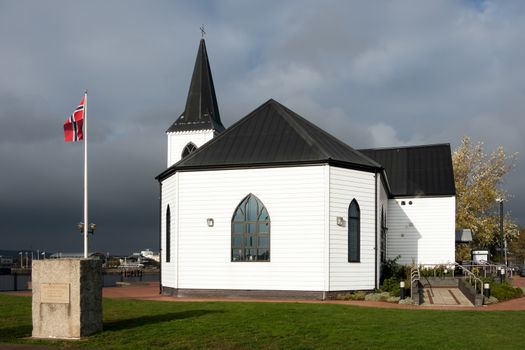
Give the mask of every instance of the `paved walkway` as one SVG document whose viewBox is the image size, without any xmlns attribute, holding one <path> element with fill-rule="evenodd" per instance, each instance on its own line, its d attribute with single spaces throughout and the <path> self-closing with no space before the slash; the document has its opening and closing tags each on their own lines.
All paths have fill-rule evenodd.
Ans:
<svg viewBox="0 0 525 350">
<path fill-rule="evenodd" d="M 182 298 L 160 295 L 158 282 L 149 282 L 138 285 L 133 285 L 126 287 L 107 287 L 103 289 L 103 297 L 109 298 L 126 299 L 153 300 L 175 302 L 208 302 L 213 301 L 234 302 L 289 302 L 312 303 L 323 303 L 352 305 L 368 307 L 429 310 L 427 309 L 446 310 L 474 310 L 478 311 L 513 310 L 521 310 L 525 311 L 525 297 L 481 307 L 477 307 L 458 305 L 436 305 L 420 306 L 399 304 L 374 301 L 350 301 L 332 300 L 328 301 L 308 300 L 268 300 L 244 298 Z M 514 285 L 525 288 L 525 277 L 514 277 Z M 31 291 L 25 291 L 21 292 L 2 292 L 14 295 L 31 295 Z M 435 291 L 439 288 L 434 288 L 434 293 Z"/>
<path fill-rule="evenodd" d="M 103 292 L 103 296 L 109 298 L 118 298 L 148 300 L 154 300 L 176 302 L 207 302 L 211 301 L 236 302 L 286 302 L 319 303 L 344 304 L 371 307 L 407 309 L 422 309 L 426 310 L 430 309 L 443 310 L 472 310 L 481 311 L 504 310 L 521 310 L 525 311 L 525 297 L 520 298 L 487 306 L 479 307 L 473 307 L 469 301 L 465 302 L 462 298 L 466 298 L 459 292 L 452 291 L 458 300 L 459 305 L 455 302 L 453 303 L 449 301 L 449 305 L 428 305 L 422 306 L 399 304 L 376 301 L 350 301 L 332 300 L 328 301 L 308 300 L 268 300 L 244 298 L 181 298 L 159 295 L 159 283 L 148 283 L 143 285 L 124 287 L 118 287 L 104 288 Z M 514 277 L 514 285 L 525 288 L 525 277 Z M 434 288 L 434 293 L 440 293 L 442 300 L 450 300 L 441 295 L 446 292 L 447 288 Z"/>
<path fill-rule="evenodd" d="M 452 306 L 475 307 L 465 296 L 458 288 L 434 288 L 424 288 L 423 293 L 423 298 L 424 302 L 420 305 L 424 307 L 436 305 L 437 306 Z"/>
</svg>

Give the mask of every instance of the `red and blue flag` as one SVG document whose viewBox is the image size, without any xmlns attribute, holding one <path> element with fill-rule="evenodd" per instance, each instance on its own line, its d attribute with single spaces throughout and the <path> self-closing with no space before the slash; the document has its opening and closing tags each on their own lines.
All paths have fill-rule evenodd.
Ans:
<svg viewBox="0 0 525 350">
<path fill-rule="evenodd" d="M 83 128 L 85 108 L 85 96 L 81 101 L 79 105 L 65 122 L 64 125 L 64 140 L 67 142 L 75 142 L 83 140 Z"/>
</svg>

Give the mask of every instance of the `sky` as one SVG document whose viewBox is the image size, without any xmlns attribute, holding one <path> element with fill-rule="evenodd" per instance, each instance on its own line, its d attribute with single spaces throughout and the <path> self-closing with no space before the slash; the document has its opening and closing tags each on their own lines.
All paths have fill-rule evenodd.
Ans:
<svg viewBox="0 0 525 350">
<path fill-rule="evenodd" d="M 83 190 L 83 143 L 64 143 L 62 124 L 79 102 L 85 89 L 89 89 L 89 179 L 90 221 L 98 225 L 94 236 L 90 237 L 90 251 L 126 254 L 148 248 L 158 251 L 159 186 L 154 177 L 166 168 L 167 150 L 166 130 L 183 111 L 201 33 L 199 27 L 205 25 L 206 43 L 222 120 L 226 128 L 272 97 L 355 148 L 363 148 L 448 143 L 455 149 L 465 134 L 484 143 L 487 153 L 501 144 L 509 154 L 518 152 L 516 168 L 506 177 L 503 187 L 513 196 L 504 205 L 518 223 L 525 226 L 525 189 L 523 185 L 525 140 L 525 1 L 331 1 L 232 1 L 54 1 L 0 0 L 0 249 L 38 249 L 47 251 L 82 252 L 82 237 L 75 226 L 82 220 Z"/>
</svg>

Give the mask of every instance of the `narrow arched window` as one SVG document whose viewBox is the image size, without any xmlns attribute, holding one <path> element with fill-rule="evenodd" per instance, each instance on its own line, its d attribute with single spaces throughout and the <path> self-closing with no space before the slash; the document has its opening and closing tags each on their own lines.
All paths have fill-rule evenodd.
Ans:
<svg viewBox="0 0 525 350">
<path fill-rule="evenodd" d="M 165 257 L 166 262 L 170 262 L 171 254 L 171 220 L 170 209 L 169 204 L 166 211 L 166 259 Z"/>
<path fill-rule="evenodd" d="M 191 142 L 184 147 L 182 154 L 182 158 L 184 158 L 194 152 L 197 148 L 197 146 Z"/>
<path fill-rule="evenodd" d="M 234 212 L 232 220 L 231 249 L 231 261 L 270 261 L 270 218 L 267 210 L 261 201 L 254 194 L 250 194 L 243 199 Z"/>
<path fill-rule="evenodd" d="M 386 238 L 387 233 L 386 218 L 386 214 L 384 213 L 384 209 L 382 205 L 381 210 L 381 232 L 380 230 L 381 235 L 381 239 L 380 244 L 381 242 L 380 251 L 380 259 L 381 263 L 387 262 L 386 261 L 387 247 L 386 243 L 387 237 Z"/>
<path fill-rule="evenodd" d="M 360 209 L 357 202 L 354 198 L 349 206 L 348 213 L 348 262 L 360 262 Z"/>
</svg>

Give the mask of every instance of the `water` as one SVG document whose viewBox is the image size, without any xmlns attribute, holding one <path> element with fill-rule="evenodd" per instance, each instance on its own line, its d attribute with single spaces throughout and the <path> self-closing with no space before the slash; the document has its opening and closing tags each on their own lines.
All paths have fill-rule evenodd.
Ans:
<svg viewBox="0 0 525 350">
<path fill-rule="evenodd" d="M 14 289 L 14 276 L 12 275 L 0 275 L 0 291 L 13 291 Z M 20 290 L 27 290 L 28 286 L 27 284 L 30 280 L 30 276 L 28 275 L 18 275 L 16 276 L 17 280 L 17 289 Z"/>
<path fill-rule="evenodd" d="M 103 276 L 104 282 L 104 286 L 106 287 L 115 286 L 117 281 L 118 282 L 122 281 L 125 282 L 158 282 L 159 280 L 159 275 L 158 273 L 156 274 L 145 274 L 141 277 L 143 278 L 137 277 L 122 277 L 118 274 L 108 274 Z"/>
<path fill-rule="evenodd" d="M 124 282 L 159 282 L 159 273 L 155 274 L 144 274 L 142 278 L 138 277 L 121 277 L 120 274 L 103 274 L 103 283 L 104 287 L 108 287 L 115 286 L 117 282 L 123 281 Z M 14 275 L 0 275 L 0 291 L 14 291 Z M 17 275 L 17 290 L 27 290 L 30 279 L 30 275 Z"/>
</svg>

